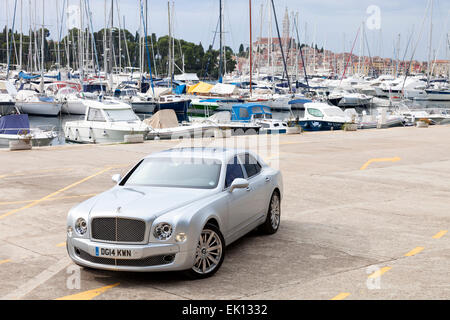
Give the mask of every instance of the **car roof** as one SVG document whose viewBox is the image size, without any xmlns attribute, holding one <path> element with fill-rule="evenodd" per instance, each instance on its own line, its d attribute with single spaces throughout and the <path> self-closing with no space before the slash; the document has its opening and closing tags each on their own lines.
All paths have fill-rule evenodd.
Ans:
<svg viewBox="0 0 450 320">
<path fill-rule="evenodd" d="M 184 148 L 174 148 L 155 153 L 154 153 L 145 158 L 175 157 L 179 157 L 208 158 L 224 160 L 225 161 L 233 157 L 238 154 L 247 153 L 254 155 L 254 153 L 248 150 L 242 149 L 225 148 L 201 147 L 186 147 Z"/>
</svg>

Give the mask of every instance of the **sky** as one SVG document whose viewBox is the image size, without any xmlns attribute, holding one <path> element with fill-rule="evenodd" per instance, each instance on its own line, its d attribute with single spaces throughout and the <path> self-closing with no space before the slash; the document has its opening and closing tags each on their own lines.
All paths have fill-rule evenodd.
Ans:
<svg viewBox="0 0 450 320">
<path fill-rule="evenodd" d="M 432 19 L 432 57 L 436 56 L 440 59 L 450 59 L 450 54 L 446 41 L 447 33 L 450 33 L 450 1 L 445 0 L 279 0 L 274 0 L 281 33 L 286 8 L 291 12 L 299 14 L 299 31 L 301 43 L 317 43 L 318 47 L 324 47 L 335 52 L 349 52 L 358 33 L 358 38 L 354 47 L 354 54 L 362 54 L 361 39 L 361 25 L 364 25 L 364 32 L 371 56 L 395 57 L 397 50 L 400 58 L 410 59 L 414 50 L 414 60 L 427 61 L 429 54 L 430 24 L 430 3 L 433 2 Z M 212 43 L 219 15 L 219 0 L 171 0 L 174 4 L 174 36 L 195 43 L 202 43 L 206 49 Z M 249 45 L 249 0 L 224 0 L 224 44 L 237 51 L 240 44 Z M 15 29 L 20 31 L 21 24 L 20 3 L 24 2 L 22 28 L 26 31 L 30 22 L 29 3 L 32 3 L 32 20 L 36 14 L 37 23 L 42 24 L 43 1 L 45 6 L 45 24 L 51 33 L 51 38 L 58 39 L 57 16 L 61 17 L 61 8 L 65 0 L 17 0 L 18 5 L 15 25 Z M 261 35 L 266 38 L 270 33 L 276 38 L 276 29 L 274 21 L 270 32 L 269 0 L 252 0 L 252 30 L 254 40 Z M 157 37 L 168 34 L 167 0 L 148 0 L 149 8 L 149 33 L 156 33 Z M 118 0 L 121 24 L 124 19 L 126 28 L 133 33 L 139 29 L 141 20 L 139 6 L 140 0 Z M 105 26 L 105 0 L 88 0 L 92 14 L 92 23 L 95 31 Z M 0 0 L 0 24 L 12 26 L 15 0 Z M 69 5 L 70 11 L 74 13 L 81 0 L 67 0 Z M 118 26 L 119 16 L 115 5 L 115 25 Z M 64 17 L 63 34 L 66 30 L 67 15 Z M 106 0 L 109 14 L 112 0 Z M 368 55 L 367 45 L 364 45 L 364 54 Z M 218 38 L 214 45 L 218 48 Z M 291 23 L 291 35 L 294 28 Z M 408 46 L 408 51 L 405 56 L 405 51 Z"/>
</svg>

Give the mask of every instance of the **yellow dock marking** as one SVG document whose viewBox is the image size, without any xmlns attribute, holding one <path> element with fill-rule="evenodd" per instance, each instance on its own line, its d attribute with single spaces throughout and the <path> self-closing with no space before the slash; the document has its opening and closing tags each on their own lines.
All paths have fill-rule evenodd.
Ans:
<svg viewBox="0 0 450 320">
<path fill-rule="evenodd" d="M 345 292 L 341 293 L 332 298 L 331 300 L 342 300 L 346 298 L 351 294 L 349 293 L 343 293 Z"/>
<path fill-rule="evenodd" d="M 9 259 L 5 260 L 0 260 L 0 265 L 3 264 L 11 262 L 11 260 Z"/>
<path fill-rule="evenodd" d="M 445 235 L 448 231 L 449 230 L 443 230 L 437 233 L 437 234 L 432 237 L 435 239 L 439 239 Z"/>
<path fill-rule="evenodd" d="M 419 253 L 424 250 L 424 247 L 416 247 L 416 248 L 405 254 L 404 256 L 413 256 Z"/>
<path fill-rule="evenodd" d="M 56 245 L 58 247 L 62 247 L 66 246 L 66 242 L 63 242 Z"/>
<path fill-rule="evenodd" d="M 395 157 L 393 158 L 377 158 L 371 159 L 364 164 L 360 169 L 360 170 L 364 170 L 371 164 L 377 162 L 396 162 L 401 160 L 401 158 L 399 157 Z"/>
<path fill-rule="evenodd" d="M 62 200 L 78 198 L 87 197 L 92 197 L 98 194 L 86 194 L 84 195 L 78 195 L 72 196 L 60 197 L 44 200 L 47 201 L 51 201 Z M 23 200 L 21 201 L 4 202 L 0 202 L 0 205 L 6 205 L 17 204 L 30 203 L 35 201 L 37 200 Z"/>
<path fill-rule="evenodd" d="M 111 285 L 91 290 L 72 295 L 67 296 L 55 299 L 56 300 L 91 300 L 110 289 L 111 289 L 119 285 L 121 283 L 118 283 Z"/>
<path fill-rule="evenodd" d="M 112 167 L 108 167 L 108 168 L 102 170 L 90 176 L 76 182 L 59 190 L 48 195 L 38 200 L 36 200 L 23 207 L 10 211 L 2 215 L 0 215 L 0 220 L 5 218 L 13 214 L 24 210 L 33 207 L 42 202 L 55 196 L 76 186 L 91 179 L 104 173 L 112 169 Z"/>
<path fill-rule="evenodd" d="M 370 278 L 375 278 L 379 277 L 391 269 L 393 268 L 390 267 L 384 267 L 376 271 L 367 277 Z"/>
</svg>

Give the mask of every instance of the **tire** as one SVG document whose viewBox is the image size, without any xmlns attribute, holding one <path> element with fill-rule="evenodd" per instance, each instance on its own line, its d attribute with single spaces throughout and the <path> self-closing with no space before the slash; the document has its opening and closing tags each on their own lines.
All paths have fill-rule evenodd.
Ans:
<svg viewBox="0 0 450 320">
<path fill-rule="evenodd" d="M 265 222 L 261 225 L 260 229 L 263 233 L 268 235 L 275 234 L 278 230 L 280 225 L 281 217 L 281 202 L 280 195 L 278 191 L 274 191 L 271 198 L 267 215 Z"/>
<path fill-rule="evenodd" d="M 196 254 L 193 267 L 184 273 L 191 279 L 204 279 L 213 276 L 219 269 L 224 261 L 225 253 L 225 240 L 219 228 L 214 225 L 207 224 L 202 231 L 198 242 Z M 209 252 L 207 250 L 211 248 L 217 248 Z M 215 263 L 211 260 L 215 258 Z M 205 244 L 209 239 L 209 243 Z"/>
</svg>

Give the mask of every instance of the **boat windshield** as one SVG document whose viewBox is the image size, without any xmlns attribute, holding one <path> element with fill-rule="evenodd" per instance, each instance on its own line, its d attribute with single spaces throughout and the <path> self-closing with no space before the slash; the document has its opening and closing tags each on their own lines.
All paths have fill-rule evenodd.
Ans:
<svg viewBox="0 0 450 320">
<path fill-rule="evenodd" d="M 115 110 L 111 109 L 109 110 L 104 110 L 109 120 L 113 122 L 128 121 L 135 121 L 139 120 L 139 117 L 130 109 L 117 109 Z"/>
<path fill-rule="evenodd" d="M 217 187 L 220 177 L 220 173 L 222 164 L 220 160 L 197 158 L 147 158 L 132 172 L 123 185 L 128 186 L 146 186 L 163 187 L 184 188 L 207 189 L 213 189 Z"/>
<path fill-rule="evenodd" d="M 341 109 L 337 108 L 327 108 L 329 109 L 324 109 L 324 113 L 328 116 L 333 117 L 340 117 L 345 116 L 345 114 Z"/>
<path fill-rule="evenodd" d="M 318 109 L 312 108 L 308 108 L 308 113 L 313 116 L 315 117 L 319 117 L 322 118 L 324 116 L 322 112 Z"/>
</svg>

